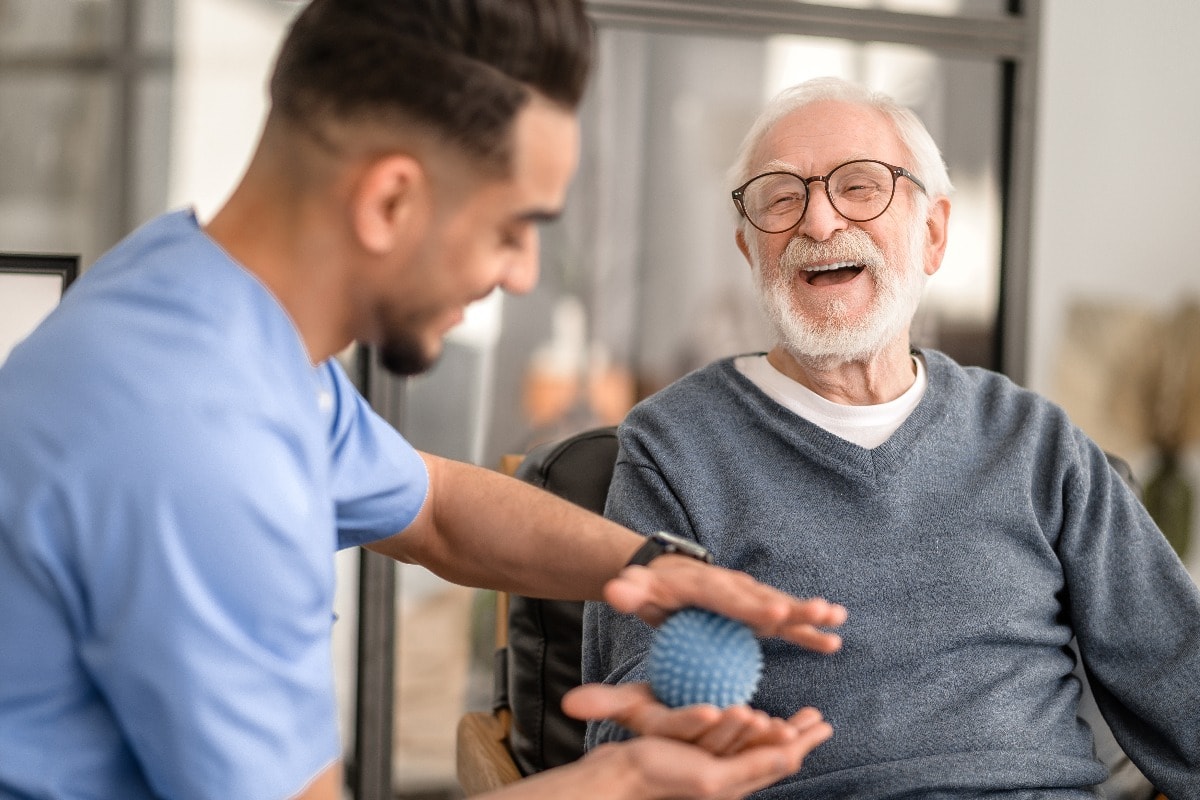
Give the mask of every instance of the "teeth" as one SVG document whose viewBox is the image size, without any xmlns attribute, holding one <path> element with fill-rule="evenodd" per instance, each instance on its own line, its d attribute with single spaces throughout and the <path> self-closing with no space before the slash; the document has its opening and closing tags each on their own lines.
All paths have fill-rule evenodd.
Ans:
<svg viewBox="0 0 1200 800">
<path fill-rule="evenodd" d="M 853 268 L 858 265 L 852 261 L 842 261 L 826 265 L 818 265 L 805 268 L 806 272 L 817 272 L 830 271 L 845 268 Z"/>
</svg>

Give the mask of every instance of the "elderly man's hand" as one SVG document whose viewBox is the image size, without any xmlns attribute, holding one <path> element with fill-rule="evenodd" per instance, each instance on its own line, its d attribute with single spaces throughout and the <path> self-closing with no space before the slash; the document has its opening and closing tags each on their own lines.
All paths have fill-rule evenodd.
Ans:
<svg viewBox="0 0 1200 800">
<path fill-rule="evenodd" d="M 745 705 L 735 705 L 722 709 L 706 704 L 671 708 L 658 701 L 646 683 L 616 685 L 588 684 L 573 689 L 564 696 L 563 709 L 568 715 L 580 719 L 608 719 L 639 735 L 664 737 L 694 744 L 716 755 L 732 755 L 751 747 L 788 744 L 803 734 L 824 731 L 824 735 L 808 749 L 813 748 L 833 732 L 823 721 L 820 712 L 813 708 L 805 708 L 788 720 L 779 719 Z"/>
<path fill-rule="evenodd" d="M 569 715 L 583 719 L 610 719 L 640 735 L 635 740 L 598 747 L 584 759 L 629 759 L 628 774 L 636 776 L 643 784 L 632 796 L 658 798 L 660 790 L 670 789 L 670 796 L 720 799 L 740 797 L 771 784 L 799 770 L 805 757 L 833 734 L 831 727 L 814 708 L 805 708 L 788 720 L 774 718 L 743 705 L 720 709 L 705 704 L 672 709 L 657 702 L 645 684 L 604 685 L 592 684 L 575 688 L 564 697 L 563 708 Z"/>
<path fill-rule="evenodd" d="M 675 555 L 664 555 L 655 559 L 647 566 L 629 566 L 605 585 L 604 596 L 608 603 L 621 612 L 635 614 L 653 626 L 659 625 L 673 612 L 689 606 L 701 607 L 745 622 L 760 636 L 778 637 L 821 653 L 832 653 L 841 647 L 841 637 L 820 629 L 842 625 L 847 617 L 846 608 L 819 598 L 802 600 L 760 583 L 744 573 L 708 565 L 691 558 Z"/>
</svg>

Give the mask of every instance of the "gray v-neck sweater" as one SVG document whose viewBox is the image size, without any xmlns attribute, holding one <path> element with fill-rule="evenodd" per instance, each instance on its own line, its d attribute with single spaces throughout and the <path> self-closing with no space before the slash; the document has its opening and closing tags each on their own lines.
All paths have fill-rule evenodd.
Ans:
<svg viewBox="0 0 1200 800">
<path fill-rule="evenodd" d="M 1094 757 L 1091 733 L 1076 716 L 1080 689 L 1068 643 L 1076 638 L 1099 704 L 1120 743 L 1153 782 L 1175 800 L 1200 797 L 1200 592 L 1136 498 L 1108 464 L 1102 451 L 1073 425 L 1060 408 L 990 371 L 963 368 L 936 351 L 924 351 L 930 387 L 910 417 L 886 442 L 870 451 L 840 439 L 776 404 L 724 359 L 686 377 L 635 407 L 620 429 L 621 447 L 606 514 L 641 532 L 665 529 L 693 537 L 711 550 L 719 562 L 798 596 L 822 596 L 849 608 L 841 652 L 821 656 L 775 639 L 763 642 L 766 668 L 753 705 L 782 718 L 809 704 L 820 709 L 835 728 L 834 738 L 815 750 L 797 775 L 755 795 L 762 798 L 968 798 L 992 791 L 1019 798 L 1089 798 L 1106 771 Z M 584 681 L 643 681 L 651 629 L 600 604 L 590 604 L 584 617 Z M 620 734 L 608 723 L 589 726 L 589 746 Z"/>
</svg>

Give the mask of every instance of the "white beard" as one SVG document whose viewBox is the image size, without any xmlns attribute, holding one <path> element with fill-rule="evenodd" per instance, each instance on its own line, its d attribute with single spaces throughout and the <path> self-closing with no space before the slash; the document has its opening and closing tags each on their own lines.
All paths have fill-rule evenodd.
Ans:
<svg viewBox="0 0 1200 800">
<path fill-rule="evenodd" d="M 924 242 L 922 221 L 917 221 L 909 232 L 906 269 L 889 269 L 882 252 L 866 232 L 858 228 L 848 228 L 825 242 L 816 242 L 803 236 L 793 238 L 770 273 L 763 269 L 761 249 L 757 251 L 753 273 L 759 300 L 775 332 L 776 342 L 800 362 L 828 367 L 851 362 L 866 362 L 885 349 L 907 330 L 919 304 L 928 277 L 923 269 Z M 845 260 L 861 264 L 875 284 L 876 294 L 870 308 L 860 319 L 847 320 L 847 308 L 842 300 L 831 301 L 819 318 L 802 314 L 793 306 L 792 289 L 798 272 L 811 263 Z"/>
</svg>

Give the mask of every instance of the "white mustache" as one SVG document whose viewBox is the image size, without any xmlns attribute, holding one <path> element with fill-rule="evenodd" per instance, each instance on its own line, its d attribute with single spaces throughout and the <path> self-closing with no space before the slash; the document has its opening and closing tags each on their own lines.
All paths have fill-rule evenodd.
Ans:
<svg viewBox="0 0 1200 800">
<path fill-rule="evenodd" d="M 839 232 L 826 241 L 816 241 L 804 236 L 796 236 L 789 243 L 780 257 L 779 266 L 790 274 L 804 270 L 820 271 L 845 266 L 861 266 L 872 272 L 885 264 L 883 253 L 868 234 L 860 229 L 848 229 Z"/>
</svg>

